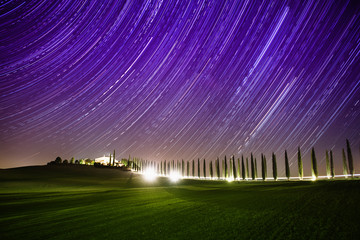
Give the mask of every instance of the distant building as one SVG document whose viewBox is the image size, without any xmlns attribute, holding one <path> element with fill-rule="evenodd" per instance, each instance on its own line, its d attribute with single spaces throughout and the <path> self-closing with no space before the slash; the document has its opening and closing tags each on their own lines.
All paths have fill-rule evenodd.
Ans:
<svg viewBox="0 0 360 240">
<path fill-rule="evenodd" d="M 95 158 L 95 163 L 98 163 L 104 165 L 109 165 L 110 160 L 110 156 L 102 156 L 104 157 Z M 121 166 L 125 164 L 121 164 L 120 160 L 115 159 L 115 164 L 113 165 L 117 166 Z M 112 159 L 111 159 L 112 161 L 114 160 Z"/>
</svg>

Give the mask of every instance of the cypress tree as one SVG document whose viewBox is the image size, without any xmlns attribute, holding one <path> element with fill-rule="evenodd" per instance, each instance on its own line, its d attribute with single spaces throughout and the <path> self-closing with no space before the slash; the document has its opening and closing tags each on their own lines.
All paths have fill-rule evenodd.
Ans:
<svg viewBox="0 0 360 240">
<path fill-rule="evenodd" d="M 203 165 L 203 175 L 206 180 L 206 161 L 204 158 Z"/>
<path fill-rule="evenodd" d="M 195 177 L 195 163 L 193 158 L 192 163 L 192 177 Z"/>
<path fill-rule="evenodd" d="M 240 162 L 240 158 L 238 158 L 237 161 L 238 162 L 237 167 L 237 176 L 240 180 L 241 175 L 240 177 L 240 165 L 241 167 Z"/>
<path fill-rule="evenodd" d="M 242 161 L 241 165 L 242 173 L 242 179 L 245 180 L 246 178 L 246 174 L 244 161 L 244 157 L 242 155 Z"/>
<path fill-rule="evenodd" d="M 219 158 L 217 158 L 216 163 L 216 168 L 217 178 L 220 179 L 220 165 Z"/>
<path fill-rule="evenodd" d="M 113 155 L 113 164 L 112 164 L 114 167 L 115 163 L 116 155 L 115 154 L 115 150 L 114 148 Z"/>
<path fill-rule="evenodd" d="M 353 162 L 353 158 L 351 149 L 350 144 L 348 139 L 346 139 L 347 147 L 348 162 L 349 166 L 349 172 L 351 176 L 352 178 L 354 174 Z"/>
<path fill-rule="evenodd" d="M 237 174 L 235 160 L 234 156 L 232 156 L 233 162 L 233 178 L 236 179 L 237 179 Z"/>
<path fill-rule="evenodd" d="M 112 159 L 112 155 L 110 153 L 109 160 L 109 164 L 107 165 L 111 166 Z"/>
<path fill-rule="evenodd" d="M 225 172 L 224 176 L 225 175 L 224 177 L 227 178 L 228 176 L 228 172 L 227 159 L 225 154 L 224 160 Z"/>
<path fill-rule="evenodd" d="M 255 176 L 255 180 L 257 180 L 258 176 L 258 175 L 257 172 L 258 174 L 257 167 L 257 160 L 258 159 L 254 158 L 254 164 Z"/>
<path fill-rule="evenodd" d="M 314 148 L 312 148 L 311 154 L 312 170 L 312 175 L 314 180 L 317 179 L 318 176 L 317 163 L 315 152 Z"/>
<path fill-rule="evenodd" d="M 181 164 L 182 172 L 182 176 L 186 175 L 185 174 L 185 166 L 183 158 Z"/>
<path fill-rule="evenodd" d="M 198 178 L 200 178 L 200 168 L 201 168 L 200 164 L 200 160 L 198 157 L 198 165 L 197 163 L 198 171 Z"/>
<path fill-rule="evenodd" d="M 225 170 L 224 161 L 222 158 L 222 172 L 221 170 L 222 177 L 226 178 L 225 177 Z"/>
<path fill-rule="evenodd" d="M 248 158 L 246 158 L 246 177 L 248 180 L 249 176 L 249 167 Z"/>
<path fill-rule="evenodd" d="M 348 170 L 346 162 L 346 158 L 344 149 L 342 149 L 343 166 L 343 176 L 344 174 L 346 179 L 347 178 L 348 172 Z"/>
<path fill-rule="evenodd" d="M 210 161 L 209 166 L 209 170 L 211 179 L 213 179 L 214 175 L 213 177 L 213 166 L 212 161 Z"/>
<path fill-rule="evenodd" d="M 330 150 L 330 163 L 331 177 L 334 178 L 335 176 L 334 170 L 333 155 L 332 150 Z"/>
<path fill-rule="evenodd" d="M 251 152 L 251 174 L 252 180 L 255 180 L 255 175 L 254 162 L 253 155 Z"/>
<path fill-rule="evenodd" d="M 299 179 L 302 180 L 303 180 L 303 166 L 301 154 L 300 149 L 300 147 L 298 147 L 298 167 Z"/>
<path fill-rule="evenodd" d="M 166 168 L 167 164 L 166 163 L 166 159 L 164 162 L 164 167 L 163 165 L 164 169 L 164 174 L 166 177 L 167 173 Z"/>
<path fill-rule="evenodd" d="M 289 182 L 290 178 L 290 173 L 289 162 L 287 152 L 285 149 L 285 167 L 286 177 L 288 180 Z"/>
<path fill-rule="evenodd" d="M 328 151 L 326 149 L 326 166 L 327 178 L 329 179 L 331 175 L 330 163 Z"/>
<path fill-rule="evenodd" d="M 262 177 L 263 181 L 266 181 L 266 174 L 267 176 L 266 171 L 267 173 L 266 164 L 266 159 L 264 155 L 262 153 L 261 155 L 261 159 L 262 173 Z"/>
<path fill-rule="evenodd" d="M 228 177 L 230 178 L 234 177 L 232 176 L 233 172 L 232 157 L 230 157 L 229 162 L 229 166 Z"/>
<path fill-rule="evenodd" d="M 163 175 L 163 162 L 161 160 L 160 165 L 160 174 Z"/>
<path fill-rule="evenodd" d="M 188 160 L 187 163 L 187 175 L 185 176 L 189 177 L 190 175 L 190 165 Z"/>
<path fill-rule="evenodd" d="M 273 173 L 273 177 L 276 182 L 277 179 L 277 169 L 276 156 L 273 152 L 272 155 L 272 163 Z"/>
</svg>

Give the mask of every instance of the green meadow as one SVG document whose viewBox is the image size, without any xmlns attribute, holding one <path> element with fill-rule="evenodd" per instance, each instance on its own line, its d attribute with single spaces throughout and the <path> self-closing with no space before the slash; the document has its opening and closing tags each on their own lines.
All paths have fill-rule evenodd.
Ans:
<svg viewBox="0 0 360 240">
<path fill-rule="evenodd" d="M 181 239 L 360 239 L 360 180 L 315 181 L 241 182 L 182 180 L 173 184 L 166 178 L 159 178 L 153 183 L 146 183 L 140 174 L 113 169 L 101 169 L 90 166 L 38 166 L 0 170 L 0 239 Z"/>
</svg>

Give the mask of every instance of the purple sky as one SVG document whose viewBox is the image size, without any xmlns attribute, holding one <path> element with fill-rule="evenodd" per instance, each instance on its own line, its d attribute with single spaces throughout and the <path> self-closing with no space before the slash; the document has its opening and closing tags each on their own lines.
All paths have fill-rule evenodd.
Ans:
<svg viewBox="0 0 360 240">
<path fill-rule="evenodd" d="M 345 147 L 345 138 L 349 139 L 354 152 L 356 171 L 360 171 L 359 149 L 360 139 L 360 11 L 358 1 L 216 1 L 67 1 L 11 1 L 0 6 L 0 95 L 0 168 L 47 163 L 59 155 L 64 158 L 98 157 L 116 150 L 119 157 L 135 156 L 150 160 L 191 160 L 198 157 L 213 160 L 224 155 L 249 156 L 252 151 L 258 160 L 263 152 L 269 160 L 273 150 L 277 155 L 280 176 L 284 170 L 283 158 L 284 150 L 288 150 L 293 174 L 296 168 L 296 150 L 299 145 L 304 153 L 305 174 L 309 175 L 309 150 L 314 146 L 317 154 L 320 174 L 324 173 L 324 149 L 334 149 L 336 169 L 341 167 L 341 148 Z"/>
</svg>

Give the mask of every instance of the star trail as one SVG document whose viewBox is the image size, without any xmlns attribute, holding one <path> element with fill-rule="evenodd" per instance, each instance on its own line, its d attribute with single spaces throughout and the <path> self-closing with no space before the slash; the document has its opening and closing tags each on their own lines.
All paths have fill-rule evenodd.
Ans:
<svg viewBox="0 0 360 240">
<path fill-rule="evenodd" d="M 263 152 L 269 160 L 273 151 L 282 159 L 284 151 L 288 150 L 291 166 L 295 168 L 297 146 L 301 147 L 306 162 L 311 148 L 315 147 L 321 164 L 325 164 L 325 149 L 334 150 L 337 168 L 341 168 L 341 148 L 345 147 L 345 138 L 350 139 L 355 159 L 355 169 L 359 169 L 360 122 L 360 9 L 358 1 L 159 1 L 87 1 L 67 0 L 63 1 L 0 1 L 0 92 L 0 153 L 0 168 L 45 163 L 59 155 L 65 158 L 99 157 L 116 150 L 119 157 L 134 156 L 152 161 L 205 159 L 212 160 L 226 155 L 249 156 L 252 151 L 258 159 Z M 283 171 L 283 160 L 279 160 L 279 170 Z"/>
</svg>

